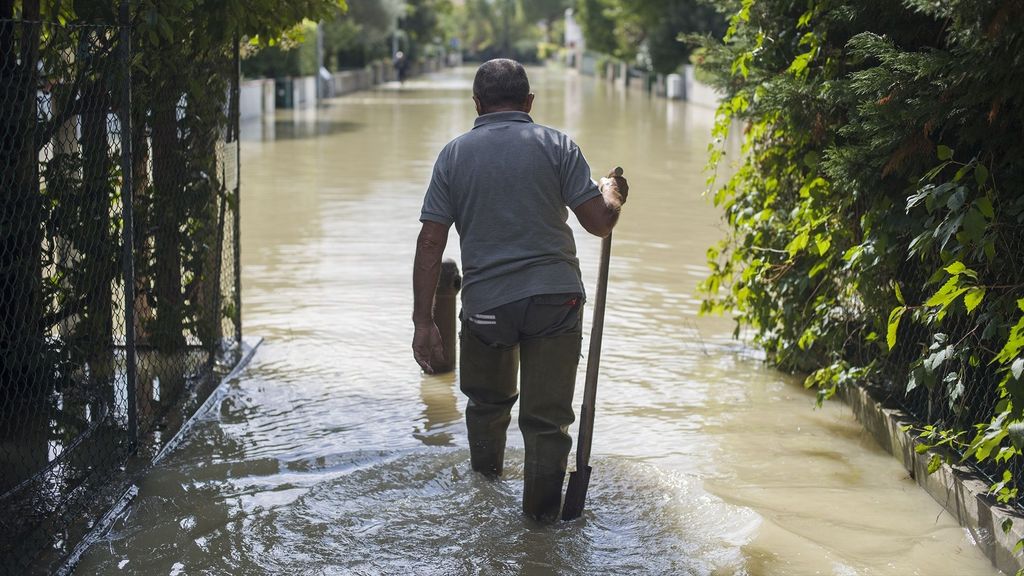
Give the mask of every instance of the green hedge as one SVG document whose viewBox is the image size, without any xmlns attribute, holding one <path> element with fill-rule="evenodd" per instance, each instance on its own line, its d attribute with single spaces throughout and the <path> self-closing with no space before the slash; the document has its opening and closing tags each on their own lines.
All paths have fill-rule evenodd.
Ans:
<svg viewBox="0 0 1024 576">
<path fill-rule="evenodd" d="M 964 457 L 981 461 L 994 476 L 992 490 L 1003 501 L 1015 500 L 1024 436 L 1024 193 L 1024 28 L 1024 4 L 1014 0 L 888 0 L 736 0 L 725 44 L 707 43 L 704 64 L 726 96 L 719 113 L 710 164 L 730 177 L 710 183 L 715 203 L 724 210 L 730 232 L 721 245 L 709 251 L 710 275 L 703 284 L 706 311 L 733 311 L 740 325 L 749 326 L 771 362 L 783 369 L 810 374 L 806 381 L 825 398 L 850 381 L 880 384 L 931 424 L 921 432 L 933 444 L 949 444 Z M 732 170 L 722 141 L 736 128 L 743 131 L 743 152 Z"/>
</svg>

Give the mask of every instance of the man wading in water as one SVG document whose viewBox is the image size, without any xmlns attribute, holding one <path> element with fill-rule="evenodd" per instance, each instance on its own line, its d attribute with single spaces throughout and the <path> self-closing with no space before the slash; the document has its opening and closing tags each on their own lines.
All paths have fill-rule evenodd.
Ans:
<svg viewBox="0 0 1024 576">
<path fill-rule="evenodd" d="M 574 418 L 572 401 L 581 345 L 584 290 L 572 232 L 566 222 L 571 208 L 587 232 L 606 237 L 616 224 L 629 187 L 623 178 L 602 178 L 600 187 L 592 181 L 590 168 L 577 146 L 563 133 L 534 123 L 529 115 L 534 99 L 524 67 L 511 59 L 496 59 L 479 66 L 472 89 L 478 115 L 472 130 L 448 143 L 438 156 L 424 200 L 414 266 L 414 357 L 425 372 L 432 373 L 432 362 L 443 357 L 442 339 L 432 317 L 432 302 L 449 228 L 454 223 L 460 237 L 464 273 L 459 387 L 468 398 L 466 414 L 472 469 L 493 479 L 501 475 L 511 408 L 518 398 L 516 377 L 519 370 L 521 399 L 519 423 L 525 446 L 523 513 L 535 519 L 554 520 L 559 515 L 563 482 L 572 441 L 567 431 Z"/>
</svg>

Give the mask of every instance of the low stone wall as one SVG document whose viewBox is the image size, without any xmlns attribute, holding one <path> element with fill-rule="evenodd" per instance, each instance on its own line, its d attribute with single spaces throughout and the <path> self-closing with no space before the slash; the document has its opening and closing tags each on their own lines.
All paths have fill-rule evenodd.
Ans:
<svg viewBox="0 0 1024 576">
<path fill-rule="evenodd" d="M 711 87 L 696 79 L 693 65 L 685 65 L 681 74 L 659 75 L 652 76 L 645 72 L 631 67 L 624 62 L 603 57 L 598 54 L 588 53 L 568 52 L 566 64 L 581 74 L 590 76 L 597 75 L 619 88 L 634 91 L 649 93 L 659 97 L 682 100 L 710 108 L 717 108 L 721 95 Z"/>
<path fill-rule="evenodd" d="M 242 81 L 240 85 L 240 95 L 239 99 L 240 113 L 240 119 L 243 121 L 262 116 L 264 108 L 263 92 L 265 84 L 270 83 L 272 87 L 272 80 L 260 79 Z"/>
<path fill-rule="evenodd" d="M 252 120 L 273 114 L 277 108 L 304 109 L 315 107 L 319 101 L 316 76 L 304 76 L 275 79 L 255 79 L 242 81 L 240 88 L 240 112 L 241 120 Z M 336 72 L 323 80 L 324 95 L 329 98 L 372 88 L 376 85 L 397 80 L 397 73 L 390 62 L 378 61 L 359 69 Z M 409 76 L 441 70 L 446 64 L 445 58 L 439 56 L 425 59 L 412 65 Z"/>
<path fill-rule="evenodd" d="M 883 448 L 903 463 L 911 477 L 966 528 L 970 531 L 977 543 L 997 568 L 1008 574 L 1015 574 L 1024 567 L 1024 559 L 1013 552 L 1018 541 L 1024 538 L 1024 516 L 1014 509 L 997 503 L 988 493 L 988 482 L 972 469 L 965 466 L 944 464 L 931 475 L 927 471 L 932 452 L 918 453 L 915 448 L 919 443 L 905 428 L 919 428 L 924 425 L 901 410 L 894 403 L 885 401 L 886 392 L 865 387 L 851 387 L 845 391 L 843 397 L 865 429 L 869 431 Z M 1002 528 L 1007 519 L 1013 523 L 1007 531 Z"/>
<path fill-rule="evenodd" d="M 317 94 L 317 76 L 292 77 L 291 87 L 293 91 L 292 103 L 292 107 L 296 109 L 305 109 L 315 107 L 318 99 Z"/>
<path fill-rule="evenodd" d="M 374 72 L 368 68 L 338 72 L 334 73 L 328 83 L 328 94 L 331 96 L 336 96 L 367 89 L 373 85 Z"/>
</svg>

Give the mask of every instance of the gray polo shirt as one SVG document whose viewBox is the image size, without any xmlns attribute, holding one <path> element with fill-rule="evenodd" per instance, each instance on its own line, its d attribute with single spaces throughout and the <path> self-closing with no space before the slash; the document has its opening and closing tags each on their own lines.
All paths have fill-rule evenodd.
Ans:
<svg viewBox="0 0 1024 576">
<path fill-rule="evenodd" d="M 478 117 L 472 130 L 449 142 L 439 154 L 423 204 L 420 220 L 455 226 L 460 236 L 464 278 L 462 296 L 464 313 L 474 314 L 533 295 L 555 293 L 584 293 L 573 234 L 567 223 L 568 211 L 599 195 L 600 191 L 591 178 L 590 168 L 576 144 L 562 132 L 534 123 L 528 114 L 521 112 L 497 112 Z"/>
</svg>

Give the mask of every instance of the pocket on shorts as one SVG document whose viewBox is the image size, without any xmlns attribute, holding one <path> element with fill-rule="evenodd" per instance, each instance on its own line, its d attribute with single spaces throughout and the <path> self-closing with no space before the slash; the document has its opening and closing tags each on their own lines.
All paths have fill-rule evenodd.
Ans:
<svg viewBox="0 0 1024 576">
<path fill-rule="evenodd" d="M 544 337 L 582 331 L 582 294 L 545 294 L 532 297 L 531 304 L 524 319 L 523 332 L 525 337 Z"/>
</svg>

